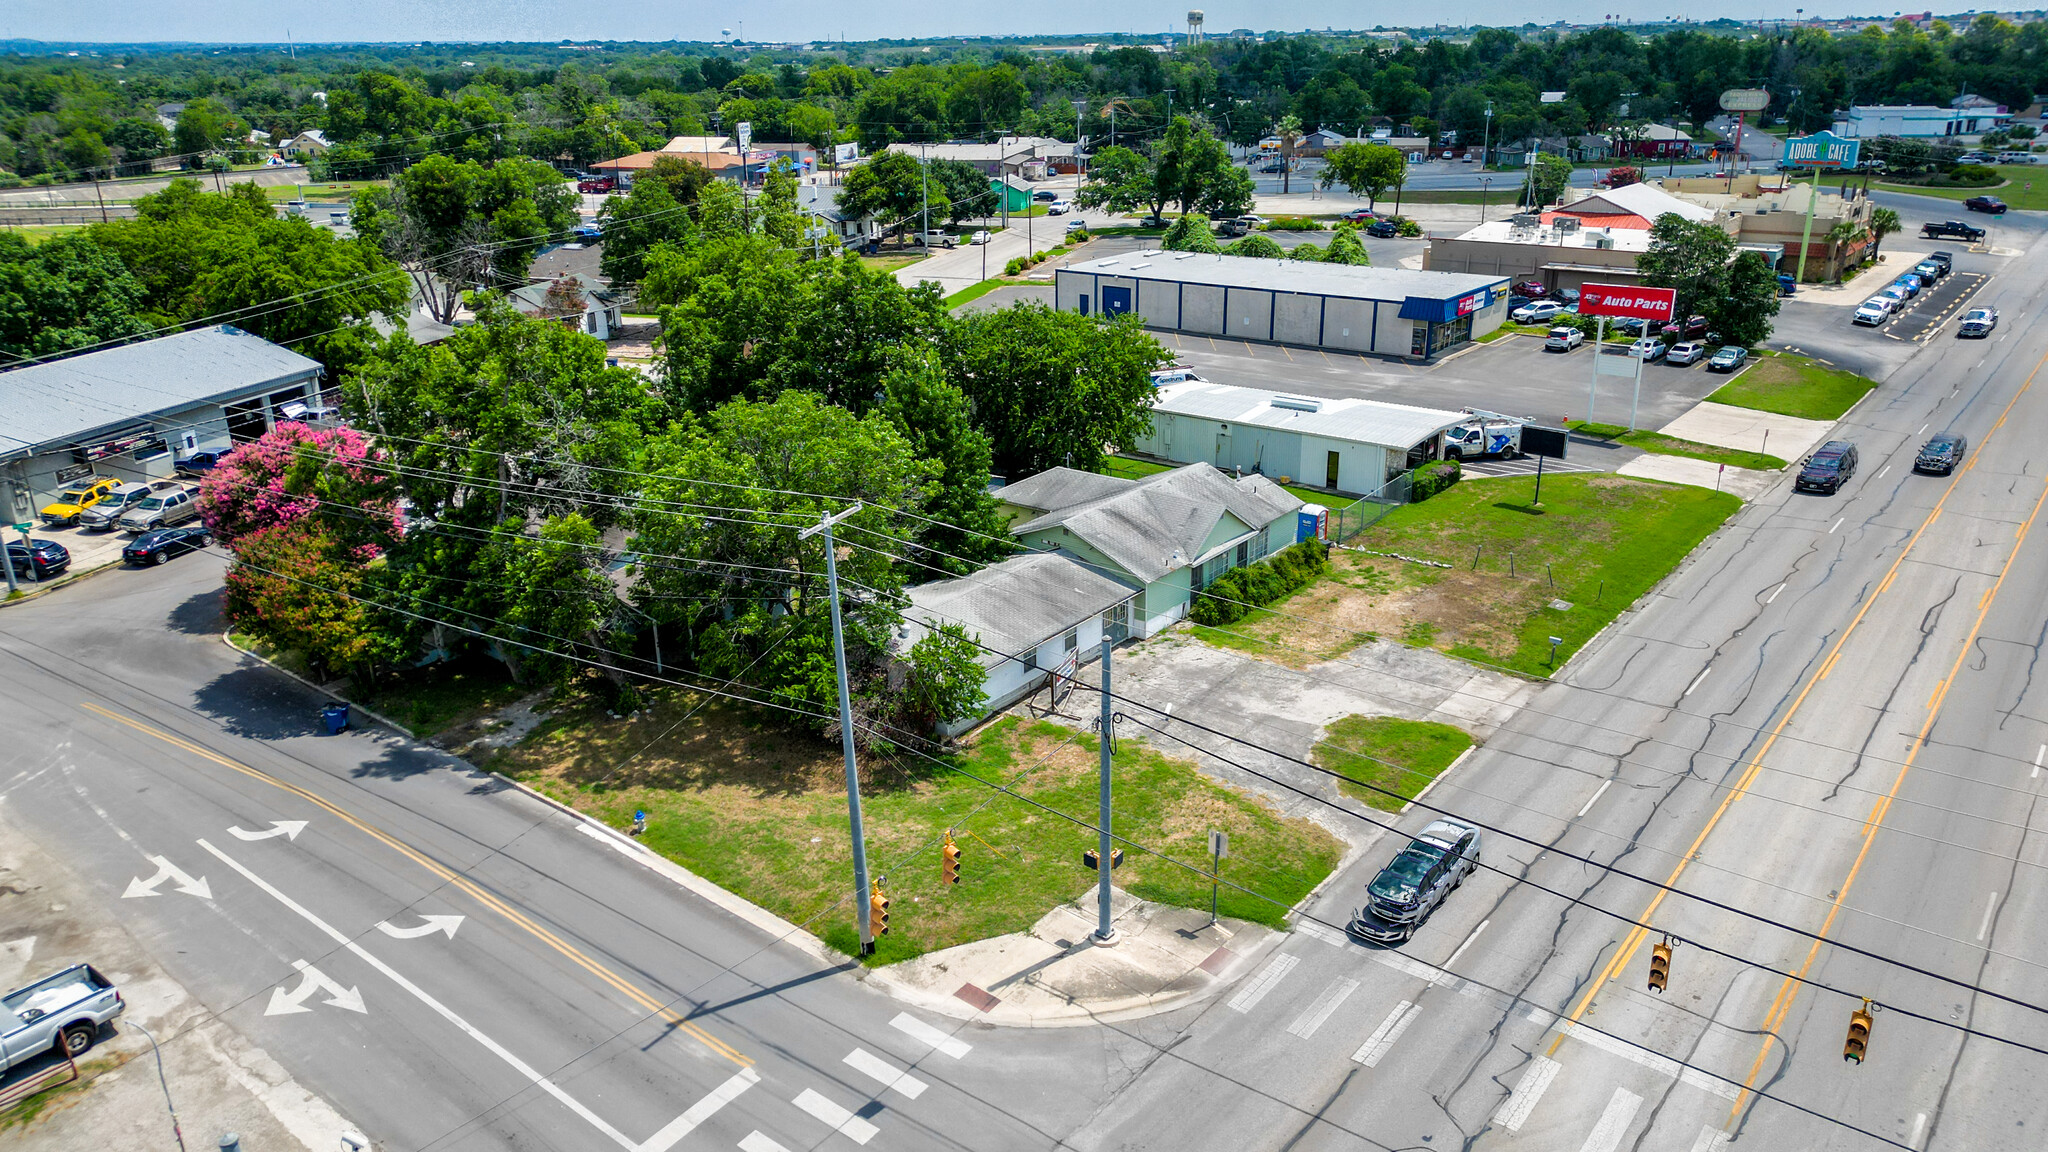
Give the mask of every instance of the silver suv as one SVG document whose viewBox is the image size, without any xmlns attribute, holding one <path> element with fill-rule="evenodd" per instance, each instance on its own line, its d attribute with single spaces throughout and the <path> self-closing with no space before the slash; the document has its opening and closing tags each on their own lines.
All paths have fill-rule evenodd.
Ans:
<svg viewBox="0 0 2048 1152">
<path fill-rule="evenodd" d="M 1353 935 L 1375 943 L 1392 944 L 1407 941 L 1438 904 L 1476 868 L 1479 857 L 1479 831 L 1471 825 L 1452 818 L 1439 818 L 1433 822 L 1377 875 L 1368 888 L 1368 904 L 1357 911 L 1348 928 Z"/>
<path fill-rule="evenodd" d="M 153 492 L 153 485 L 141 483 L 125 483 L 106 494 L 99 503 L 85 509 L 79 516 L 79 527 L 85 531 L 105 531 L 113 529 L 123 515 Z"/>
<path fill-rule="evenodd" d="M 135 536 L 156 528 L 171 527 L 195 518 L 200 514 L 195 491 L 187 486 L 173 489 L 155 491 L 137 503 L 119 518 L 118 526 L 124 532 Z"/>
</svg>

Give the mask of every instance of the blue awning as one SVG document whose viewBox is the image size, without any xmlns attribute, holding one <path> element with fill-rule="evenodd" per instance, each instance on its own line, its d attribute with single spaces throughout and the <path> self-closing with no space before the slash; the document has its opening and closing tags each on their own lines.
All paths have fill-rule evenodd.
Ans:
<svg viewBox="0 0 2048 1152">
<path fill-rule="evenodd" d="M 1451 322 L 1493 304 L 1496 289 L 1490 287 L 1456 297 L 1438 298 L 1415 296 L 1406 296 L 1399 313 L 1400 318 L 1435 323 Z"/>
</svg>

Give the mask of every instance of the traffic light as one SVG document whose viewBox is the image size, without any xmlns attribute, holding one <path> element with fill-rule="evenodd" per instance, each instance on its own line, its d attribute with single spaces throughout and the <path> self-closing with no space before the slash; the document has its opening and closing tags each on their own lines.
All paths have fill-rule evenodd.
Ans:
<svg viewBox="0 0 2048 1152">
<path fill-rule="evenodd" d="M 1871 1000 L 1864 998 L 1862 1007 L 1853 1011 L 1844 1050 L 1844 1060 L 1862 1064 L 1866 1052 L 1873 1018 Z"/>
<path fill-rule="evenodd" d="M 960 880 L 960 860 L 962 853 L 948 831 L 942 850 L 942 879 L 944 883 L 958 884 Z"/>
<path fill-rule="evenodd" d="M 872 936 L 877 937 L 886 935 L 888 931 L 888 914 L 889 900 L 878 880 L 872 887 L 870 901 L 870 909 L 871 913 L 870 926 Z"/>
<path fill-rule="evenodd" d="M 1648 977 L 1648 990 L 1661 994 L 1665 991 L 1668 982 L 1670 965 L 1674 946 L 1667 935 L 1664 941 L 1653 946 Z"/>
</svg>

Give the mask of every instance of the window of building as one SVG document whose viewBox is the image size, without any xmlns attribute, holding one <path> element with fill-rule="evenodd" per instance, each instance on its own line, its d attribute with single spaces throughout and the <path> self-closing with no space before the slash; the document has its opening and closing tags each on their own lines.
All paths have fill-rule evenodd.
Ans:
<svg viewBox="0 0 2048 1152">
<path fill-rule="evenodd" d="M 1034 647 L 1019 658 L 1027 671 L 1031 670 L 1035 670 L 1039 667 L 1037 657 L 1037 649 Z"/>
</svg>

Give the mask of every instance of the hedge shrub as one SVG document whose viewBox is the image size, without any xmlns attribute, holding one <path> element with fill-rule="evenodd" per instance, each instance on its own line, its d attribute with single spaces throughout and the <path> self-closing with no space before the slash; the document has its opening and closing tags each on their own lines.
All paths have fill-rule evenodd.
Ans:
<svg viewBox="0 0 2048 1152">
<path fill-rule="evenodd" d="M 1310 583 L 1328 569 L 1327 546 L 1323 541 L 1311 539 L 1297 543 L 1258 563 L 1227 571 L 1205 589 L 1196 593 L 1190 609 L 1190 617 L 1195 623 L 1210 626 L 1226 625 L 1240 620 L 1256 606 L 1270 604 Z"/>
<path fill-rule="evenodd" d="M 1419 503 L 1447 489 L 1456 483 L 1461 477 L 1461 468 L 1459 462 L 1454 460 L 1439 460 L 1414 470 L 1411 477 L 1411 502 Z"/>
</svg>

